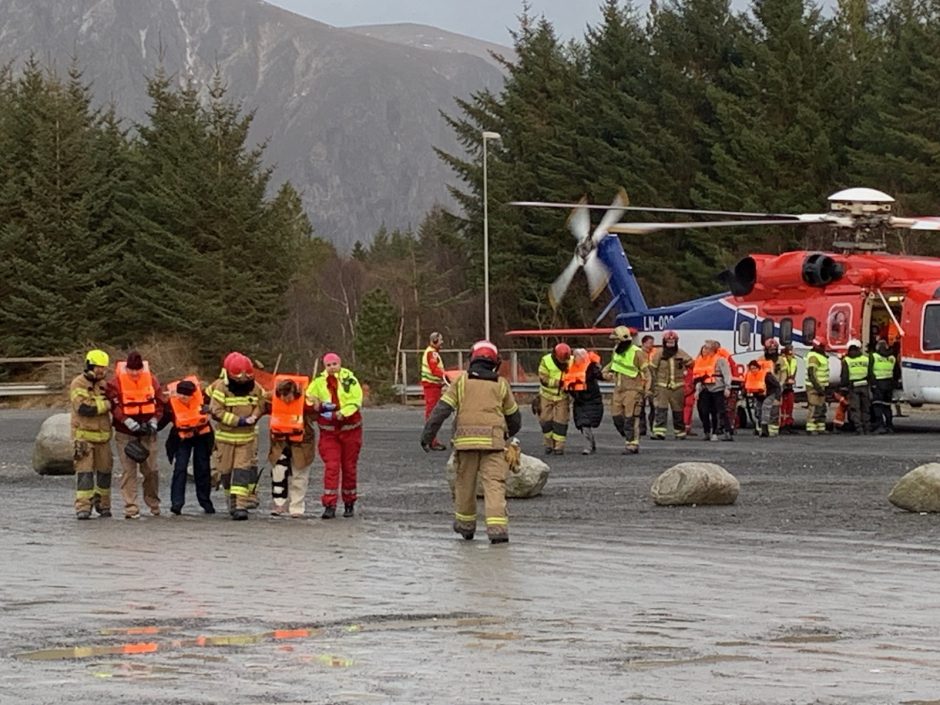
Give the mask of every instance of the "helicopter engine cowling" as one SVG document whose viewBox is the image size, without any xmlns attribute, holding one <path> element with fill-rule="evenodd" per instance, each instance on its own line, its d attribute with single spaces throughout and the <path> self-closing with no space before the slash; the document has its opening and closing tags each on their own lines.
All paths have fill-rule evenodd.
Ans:
<svg viewBox="0 0 940 705">
<path fill-rule="evenodd" d="M 719 279 L 735 296 L 746 297 L 757 289 L 761 291 L 772 291 L 799 288 L 807 286 L 822 288 L 841 279 L 844 274 L 844 265 L 829 255 L 818 253 L 789 252 L 778 256 L 772 255 L 753 255 L 743 258 L 732 267 L 719 274 Z"/>
<path fill-rule="evenodd" d="M 821 253 L 812 253 L 805 258 L 802 269 L 802 279 L 808 285 L 821 288 L 840 280 L 845 272 L 844 266 L 829 255 Z"/>
</svg>

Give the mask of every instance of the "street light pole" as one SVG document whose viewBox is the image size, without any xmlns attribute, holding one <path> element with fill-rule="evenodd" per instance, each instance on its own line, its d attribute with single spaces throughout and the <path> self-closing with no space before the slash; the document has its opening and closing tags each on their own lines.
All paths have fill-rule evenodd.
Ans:
<svg viewBox="0 0 940 705">
<path fill-rule="evenodd" d="M 488 226 L 488 201 L 487 178 L 487 141 L 491 139 L 496 140 L 502 140 L 499 133 L 488 131 L 482 131 L 483 151 L 483 246 L 484 268 L 484 291 L 485 339 L 490 341 L 490 310 L 489 287 L 489 249 Z"/>
</svg>

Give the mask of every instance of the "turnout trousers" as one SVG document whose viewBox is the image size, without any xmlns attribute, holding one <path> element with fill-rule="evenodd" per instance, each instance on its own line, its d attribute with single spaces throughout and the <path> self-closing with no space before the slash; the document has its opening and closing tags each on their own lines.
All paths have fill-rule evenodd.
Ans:
<svg viewBox="0 0 940 705">
<path fill-rule="evenodd" d="M 809 408 L 809 414 L 806 425 L 806 429 L 808 433 L 821 433 L 826 431 L 827 404 L 825 394 L 821 393 L 810 387 L 807 391 L 807 400 Z"/>
<path fill-rule="evenodd" d="M 476 495 L 477 479 L 479 475 L 484 495 L 485 522 L 487 533 L 490 538 L 508 537 L 508 520 L 506 498 L 506 479 L 510 470 L 503 450 L 462 450 L 456 452 L 456 477 L 454 493 L 455 513 L 455 530 L 474 531 L 477 523 L 477 499 Z"/>
<path fill-rule="evenodd" d="M 644 404 L 645 394 L 643 389 L 615 389 L 611 401 L 611 413 L 616 430 L 623 437 L 628 448 L 638 448 L 640 436 L 640 417 L 644 410 Z"/>
<path fill-rule="evenodd" d="M 83 440 L 74 440 L 74 456 L 73 456 L 76 480 L 75 512 L 91 511 L 93 507 L 100 511 L 111 509 L 111 492 L 113 457 L 110 442 L 97 443 Z"/>
<path fill-rule="evenodd" d="M 252 438 L 250 442 L 235 444 L 216 440 L 213 455 L 215 473 L 229 498 L 229 512 L 238 509 L 248 509 L 258 505 L 251 501 L 255 493 L 257 481 L 257 438 Z"/>
<path fill-rule="evenodd" d="M 652 432 L 656 436 L 664 436 L 667 431 L 667 413 L 671 411 L 673 427 L 676 438 L 683 438 L 687 435 L 684 419 L 685 393 L 682 387 L 671 389 L 663 387 L 657 387 L 655 394 L 655 419 Z"/>
<path fill-rule="evenodd" d="M 541 401 L 541 411 L 539 416 L 540 426 L 543 434 L 544 446 L 555 450 L 564 450 L 570 413 L 570 398 L 566 396 L 558 400 L 550 400 L 542 396 Z"/>
</svg>

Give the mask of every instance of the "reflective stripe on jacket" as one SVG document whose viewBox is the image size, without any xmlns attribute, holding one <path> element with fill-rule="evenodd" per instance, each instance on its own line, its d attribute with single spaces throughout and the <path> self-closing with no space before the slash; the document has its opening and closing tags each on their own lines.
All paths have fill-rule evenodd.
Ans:
<svg viewBox="0 0 940 705">
<path fill-rule="evenodd" d="M 553 358 L 551 352 L 542 357 L 539 367 L 538 374 L 540 382 L 540 388 L 539 393 L 544 399 L 555 401 L 567 398 L 562 386 L 564 371 L 558 366 Z"/>
</svg>

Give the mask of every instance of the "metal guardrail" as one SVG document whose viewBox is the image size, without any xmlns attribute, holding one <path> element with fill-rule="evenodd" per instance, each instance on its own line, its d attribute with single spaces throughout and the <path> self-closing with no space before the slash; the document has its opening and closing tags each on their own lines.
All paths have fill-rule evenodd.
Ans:
<svg viewBox="0 0 940 705">
<path fill-rule="evenodd" d="M 11 396 L 35 396 L 56 393 L 66 386 L 66 371 L 69 358 L 61 357 L 12 357 L 8 358 L 0 358 L 0 364 L 42 364 L 57 363 L 60 368 L 60 379 L 59 384 L 50 384 L 35 382 L 22 382 L 0 383 L 0 397 Z"/>
</svg>

